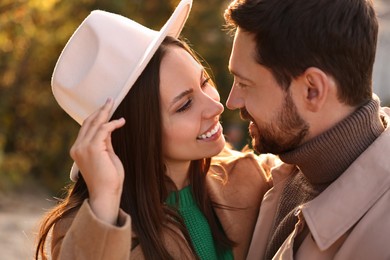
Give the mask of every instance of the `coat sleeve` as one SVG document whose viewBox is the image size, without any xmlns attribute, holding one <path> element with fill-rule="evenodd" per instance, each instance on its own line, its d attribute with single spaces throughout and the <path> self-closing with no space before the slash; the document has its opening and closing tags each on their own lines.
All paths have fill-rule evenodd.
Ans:
<svg viewBox="0 0 390 260">
<path fill-rule="evenodd" d="M 263 196 L 272 186 L 269 170 L 273 166 L 275 158 L 270 155 L 260 157 L 252 153 L 243 153 L 226 149 L 217 157 L 213 158 L 211 168 L 208 175 L 208 187 L 211 199 L 223 207 L 216 207 L 215 210 L 218 217 L 227 236 L 238 245 L 232 249 L 235 259 L 245 259 L 250 243 Z"/>
<path fill-rule="evenodd" d="M 118 226 L 114 226 L 99 220 L 94 214 L 89 205 L 88 200 L 85 200 L 77 212 L 61 219 L 55 225 L 53 229 L 51 246 L 52 250 L 52 259 L 94 259 L 98 260 L 109 259 L 121 259 L 126 260 L 130 259 L 131 239 L 131 217 L 120 209 L 118 220 Z"/>
</svg>

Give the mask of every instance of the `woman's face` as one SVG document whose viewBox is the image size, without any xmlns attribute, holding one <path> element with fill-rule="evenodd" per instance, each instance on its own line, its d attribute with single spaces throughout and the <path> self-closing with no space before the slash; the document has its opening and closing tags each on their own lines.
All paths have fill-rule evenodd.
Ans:
<svg viewBox="0 0 390 260">
<path fill-rule="evenodd" d="M 173 46 L 168 48 L 167 52 L 162 60 L 160 68 L 160 86 L 161 106 L 163 125 L 163 150 L 166 163 L 176 163 L 204 158 L 213 156 L 217 154 L 223 149 L 225 142 L 220 121 L 220 116 L 224 109 L 220 102 L 220 98 L 218 92 L 213 85 L 208 82 L 209 79 L 205 73 L 203 67 L 196 61 L 192 57 L 187 51 L 179 47 Z"/>
</svg>

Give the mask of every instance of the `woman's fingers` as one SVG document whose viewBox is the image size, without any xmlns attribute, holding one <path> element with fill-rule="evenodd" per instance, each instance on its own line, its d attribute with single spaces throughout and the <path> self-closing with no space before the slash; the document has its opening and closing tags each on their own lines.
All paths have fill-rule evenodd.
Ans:
<svg viewBox="0 0 390 260">
<path fill-rule="evenodd" d="M 120 119 L 110 121 L 110 122 L 102 124 L 101 126 L 96 129 L 95 135 L 91 138 L 90 143 L 95 143 L 104 142 L 105 144 L 106 149 L 110 150 L 112 148 L 111 139 L 111 133 L 115 130 L 121 127 L 125 124 L 125 120 L 124 118 L 120 118 Z"/>
<path fill-rule="evenodd" d="M 83 137 L 79 136 L 70 151 L 71 156 L 74 160 L 80 156 L 85 156 L 88 154 L 98 153 L 104 151 L 113 152 L 111 141 L 111 133 L 118 128 L 122 127 L 125 123 L 124 117 L 119 119 L 115 120 L 105 123 L 103 123 L 99 126 L 97 126 Z"/>
<path fill-rule="evenodd" d="M 81 126 L 78 137 L 79 136 L 84 139 L 91 139 L 94 135 L 98 127 L 102 124 L 108 122 L 111 113 L 110 113 L 113 107 L 113 101 L 110 97 L 103 106 L 92 114 L 87 118 L 84 121 L 82 127 Z"/>
<path fill-rule="evenodd" d="M 112 145 L 108 146 L 106 140 L 111 134 L 114 130 L 124 125 L 125 121 L 123 118 L 117 120 L 113 120 L 108 122 L 111 112 L 113 105 L 112 99 L 108 99 L 106 103 L 98 110 L 87 118 L 80 129 L 78 136 L 70 151 L 70 155 L 75 161 L 77 157 L 85 155 L 87 153 L 94 153 L 99 151 L 97 150 L 103 151 L 108 149 L 112 149 Z"/>
</svg>

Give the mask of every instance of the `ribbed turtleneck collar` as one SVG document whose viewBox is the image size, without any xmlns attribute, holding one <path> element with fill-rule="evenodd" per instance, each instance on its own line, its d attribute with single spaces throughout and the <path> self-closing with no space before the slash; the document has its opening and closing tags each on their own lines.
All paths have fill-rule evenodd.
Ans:
<svg viewBox="0 0 390 260">
<path fill-rule="evenodd" d="M 311 184 L 329 184 L 340 176 L 367 147 L 385 130 L 379 115 L 379 103 L 375 100 L 371 100 L 345 119 L 327 131 L 302 145 L 294 150 L 280 155 L 280 159 L 287 163 L 297 165 Z"/>
</svg>

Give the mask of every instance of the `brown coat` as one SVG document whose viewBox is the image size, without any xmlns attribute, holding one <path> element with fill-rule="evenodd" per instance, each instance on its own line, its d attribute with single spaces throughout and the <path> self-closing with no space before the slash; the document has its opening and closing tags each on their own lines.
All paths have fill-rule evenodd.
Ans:
<svg viewBox="0 0 390 260">
<path fill-rule="evenodd" d="M 213 158 L 211 169 L 208 175 L 207 182 L 210 198 L 217 203 L 231 207 L 240 208 L 240 210 L 214 209 L 228 237 L 236 242 L 238 246 L 233 248 L 234 259 L 245 259 L 251 239 L 262 197 L 270 187 L 268 175 L 260 163 L 260 159 L 252 154 L 246 154 L 225 150 L 222 156 Z M 52 248 L 52 259 L 126 259 L 144 259 L 141 247 L 137 246 L 131 250 L 131 217 L 121 210 L 119 218 L 119 226 L 113 226 L 102 222 L 95 217 L 87 201 L 85 201 L 77 213 L 60 220 L 53 229 Z M 167 233 L 164 237 L 164 241 L 168 250 L 175 259 L 194 259 L 194 256 L 190 254 L 187 245 L 173 238 Z M 223 183 L 221 176 L 228 175 L 227 183 Z"/>
<path fill-rule="evenodd" d="M 296 211 L 297 223 L 293 232 L 285 241 L 273 259 L 314 259 L 319 260 L 334 259 L 338 260 L 351 259 L 367 259 L 386 260 L 390 259 L 390 151 L 390 136 L 389 119 L 387 116 L 387 128 L 353 163 L 345 172 L 324 191 L 313 200 L 303 205 Z M 271 173 L 275 186 L 266 193 L 262 202 L 258 219 L 247 259 L 252 260 L 264 259 L 266 245 L 280 195 L 287 179 L 294 175 L 294 166 L 284 164 L 278 168 L 274 168 Z M 306 224 L 310 231 L 294 255 L 293 249 L 294 239 L 299 231 L 303 229 Z M 383 109 L 389 116 L 390 109 Z"/>
</svg>

